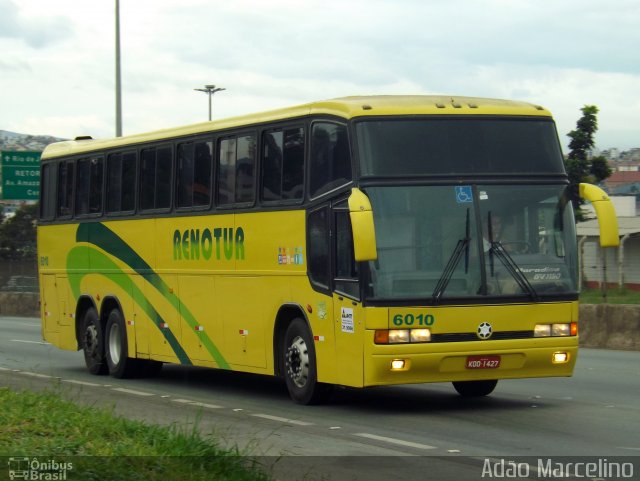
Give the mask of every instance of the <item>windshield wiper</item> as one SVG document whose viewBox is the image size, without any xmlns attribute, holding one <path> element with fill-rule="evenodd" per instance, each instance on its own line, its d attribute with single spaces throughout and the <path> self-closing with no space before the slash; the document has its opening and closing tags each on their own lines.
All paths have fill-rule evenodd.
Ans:
<svg viewBox="0 0 640 481">
<path fill-rule="evenodd" d="M 515 280 L 520 288 L 530 296 L 533 301 L 538 301 L 539 297 L 537 293 L 526 277 L 522 272 L 519 267 L 507 252 L 499 241 L 492 241 L 490 249 L 490 255 L 495 255 L 502 263 L 510 274 Z M 493 264 L 491 267 L 493 272 Z"/>
<path fill-rule="evenodd" d="M 437 283 L 432 295 L 432 300 L 434 304 L 437 304 L 440 300 L 446 289 L 460 261 L 464 252 L 465 256 L 465 273 L 468 273 L 469 263 L 470 227 L 469 207 L 467 208 L 466 217 L 465 237 L 458 240 L 456 245 Z"/>
</svg>

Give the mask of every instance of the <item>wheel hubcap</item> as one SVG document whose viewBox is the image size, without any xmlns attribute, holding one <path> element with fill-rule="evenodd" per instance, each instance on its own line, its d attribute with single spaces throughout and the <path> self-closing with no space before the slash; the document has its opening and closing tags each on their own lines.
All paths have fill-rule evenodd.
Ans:
<svg viewBox="0 0 640 481">
<path fill-rule="evenodd" d="M 288 348 L 286 354 L 286 367 L 287 375 L 294 383 L 298 387 L 305 387 L 309 373 L 309 356 L 307 347 L 305 342 L 300 336 L 296 337 Z"/>
<path fill-rule="evenodd" d="M 96 358 L 99 354 L 98 349 L 98 333 L 95 325 L 89 325 L 86 330 L 85 335 L 85 348 L 86 350 L 92 358 Z"/>
<path fill-rule="evenodd" d="M 118 364 L 121 356 L 121 344 L 120 331 L 117 325 L 113 324 L 111 327 L 109 334 L 109 341 L 108 343 L 111 360 L 114 364 Z"/>
</svg>

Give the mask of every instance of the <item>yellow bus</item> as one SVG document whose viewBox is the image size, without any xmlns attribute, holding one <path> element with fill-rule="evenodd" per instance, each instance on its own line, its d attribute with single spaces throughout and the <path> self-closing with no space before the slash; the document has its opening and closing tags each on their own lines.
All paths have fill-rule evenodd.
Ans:
<svg viewBox="0 0 640 481">
<path fill-rule="evenodd" d="M 572 197 L 553 120 L 547 109 L 526 103 L 476 98 L 421 96 L 373 96 L 342 98 L 246 116 L 108 140 L 79 139 L 50 145 L 43 154 L 38 247 L 43 339 L 63 349 L 83 351 L 88 371 L 122 378 L 154 373 L 166 362 L 284 377 L 292 400 L 305 405 L 325 400 L 333 385 L 360 387 L 411 383 L 450 382 L 464 396 L 489 395 L 500 379 L 572 375 L 578 348 L 578 263 Z M 597 206 L 603 247 L 619 242 L 615 214 L 608 198 L 598 187 L 582 184 L 579 193 Z"/>
</svg>

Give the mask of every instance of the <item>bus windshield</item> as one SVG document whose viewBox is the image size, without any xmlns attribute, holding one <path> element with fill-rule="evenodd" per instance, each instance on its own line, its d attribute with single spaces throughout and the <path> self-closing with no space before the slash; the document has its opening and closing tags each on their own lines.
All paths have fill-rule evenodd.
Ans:
<svg viewBox="0 0 640 481">
<path fill-rule="evenodd" d="M 533 301 L 546 297 L 577 296 L 577 258 L 573 217 L 566 185 L 425 185 L 421 186 L 378 186 L 365 189 L 373 208 L 378 254 L 378 260 L 367 263 L 365 291 L 368 300 L 417 300 L 435 303 L 472 298 L 480 299 L 490 296 L 525 298 Z"/>
<path fill-rule="evenodd" d="M 515 173 L 526 174 L 564 174 L 561 151 L 553 121 L 547 118 L 513 117 L 492 118 L 488 117 L 469 117 L 461 118 L 437 116 L 427 117 L 360 121 L 356 125 L 356 130 L 362 177 L 382 177 L 477 174 L 485 175 Z"/>
</svg>

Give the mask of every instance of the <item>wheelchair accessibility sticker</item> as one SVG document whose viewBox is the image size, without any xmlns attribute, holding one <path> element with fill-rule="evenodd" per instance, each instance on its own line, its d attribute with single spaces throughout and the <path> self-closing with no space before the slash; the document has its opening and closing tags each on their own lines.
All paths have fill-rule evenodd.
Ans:
<svg viewBox="0 0 640 481">
<path fill-rule="evenodd" d="M 455 186 L 456 203 L 473 203 L 473 195 L 471 186 Z"/>
</svg>

